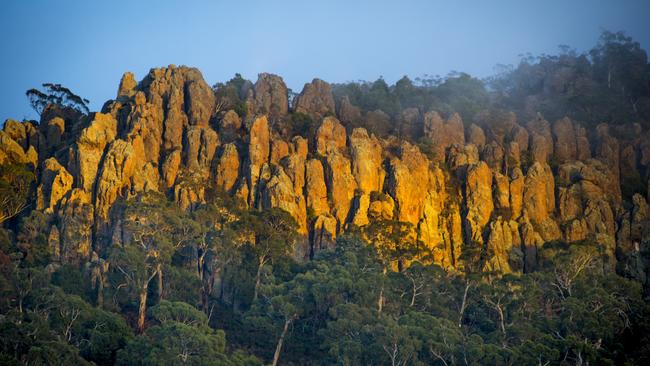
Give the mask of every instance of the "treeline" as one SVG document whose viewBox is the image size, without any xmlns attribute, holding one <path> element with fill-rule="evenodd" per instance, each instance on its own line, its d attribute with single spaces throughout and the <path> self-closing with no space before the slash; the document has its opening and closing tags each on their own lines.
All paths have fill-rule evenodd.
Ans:
<svg viewBox="0 0 650 366">
<path fill-rule="evenodd" d="M 404 236 L 401 224 L 386 220 L 338 238 L 334 248 L 318 252 L 312 261 L 295 261 L 292 249 L 298 246 L 294 221 L 284 210 L 244 211 L 224 197 L 187 214 L 159 195 L 147 195 L 121 204 L 124 213 L 119 244 L 103 250 L 107 261 L 97 258 L 82 266 L 56 264 L 50 260 L 45 224 L 51 217 L 36 211 L 21 220 L 14 239 L 8 230 L 1 231 L 0 322 L 0 364 L 196 365 L 255 365 L 265 363 L 296 365 L 430 365 L 647 364 L 650 359 L 650 309 L 642 297 L 641 284 L 616 275 L 607 256 L 590 239 L 578 244 L 548 243 L 540 250 L 542 269 L 529 274 L 507 275 L 479 272 L 480 260 L 469 262 L 462 272 L 447 272 L 442 268 L 413 261 L 408 249 L 419 243 Z"/>
<path fill-rule="evenodd" d="M 338 98 L 347 97 L 352 105 L 360 107 L 365 116 L 376 111 L 383 111 L 390 119 L 383 123 L 369 123 L 357 122 L 381 136 L 389 134 L 397 135 L 405 129 L 403 123 L 411 123 L 402 113 L 409 108 L 416 108 L 422 112 L 434 109 L 444 114 L 459 113 L 466 123 L 484 123 L 480 115 L 484 111 L 495 113 L 506 111 L 514 111 L 520 121 L 526 122 L 540 113 L 550 122 L 567 116 L 590 127 L 605 122 L 612 124 L 640 123 L 647 128 L 650 121 L 650 68 L 646 51 L 641 48 L 640 44 L 621 32 L 603 31 L 597 44 L 587 52 L 580 53 L 566 46 L 561 46 L 559 55 L 525 55 L 517 66 L 498 66 L 496 75 L 485 79 L 478 79 L 465 73 L 453 72 L 444 77 L 427 75 L 412 80 L 405 76 L 393 85 L 389 85 L 381 78 L 373 82 L 360 81 L 334 85 L 333 89 Z M 417 140 L 422 135 L 416 134 L 413 138 Z"/>
</svg>

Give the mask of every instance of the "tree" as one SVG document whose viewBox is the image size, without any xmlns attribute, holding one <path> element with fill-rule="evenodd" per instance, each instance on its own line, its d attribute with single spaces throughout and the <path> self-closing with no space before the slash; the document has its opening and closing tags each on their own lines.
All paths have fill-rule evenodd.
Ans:
<svg viewBox="0 0 650 366">
<path fill-rule="evenodd" d="M 31 186 L 34 180 L 34 174 L 23 165 L 9 164 L 0 165 L 0 224 L 18 215 L 30 206 L 29 199 Z"/>
<path fill-rule="evenodd" d="M 272 261 L 287 257 L 292 253 L 293 247 L 296 237 L 296 231 L 297 225 L 291 215 L 282 209 L 272 208 L 272 209 L 256 212 L 245 213 L 243 217 L 235 225 L 235 230 L 239 230 L 246 236 L 253 239 L 252 243 L 248 242 L 256 260 L 256 270 L 253 301 L 257 300 L 259 289 L 261 282 L 262 271 L 265 265 Z"/>
<path fill-rule="evenodd" d="M 125 282 L 119 285 L 118 289 L 123 286 L 127 286 L 137 294 L 139 305 L 138 309 L 137 328 L 140 333 L 144 330 L 147 301 L 150 283 L 157 275 L 160 279 L 158 291 L 162 292 L 162 267 L 168 264 L 172 254 L 173 244 L 170 232 L 174 227 L 170 225 L 168 220 L 170 216 L 165 203 L 161 206 L 159 197 L 153 195 L 149 196 L 143 196 L 138 200 L 126 202 L 123 225 L 125 232 L 130 233 L 130 238 L 126 239 L 123 243 L 112 248 L 110 258 L 111 267 L 120 274 Z"/>
<path fill-rule="evenodd" d="M 89 113 L 88 100 L 75 94 L 69 89 L 60 84 L 48 83 L 42 84 L 44 91 L 33 88 L 26 91 L 26 95 L 28 98 L 31 106 L 40 116 L 48 105 L 56 105 L 62 107 L 68 107 L 85 114 Z"/>
</svg>

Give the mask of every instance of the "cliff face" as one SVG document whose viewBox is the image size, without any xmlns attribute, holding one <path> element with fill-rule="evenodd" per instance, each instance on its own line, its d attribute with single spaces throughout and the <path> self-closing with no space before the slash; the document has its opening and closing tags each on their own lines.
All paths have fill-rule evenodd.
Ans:
<svg viewBox="0 0 650 366">
<path fill-rule="evenodd" d="M 396 220 L 411 223 L 414 233 L 434 262 L 448 268 L 463 268 L 466 249 L 479 247 L 483 269 L 507 272 L 531 270 L 537 266 L 537 249 L 546 242 L 557 240 L 572 242 L 588 239 L 596 240 L 618 259 L 620 269 L 645 279 L 645 268 L 637 258 L 648 243 L 649 208 L 645 198 L 637 193 L 630 204 L 622 201 L 621 180 L 634 174 L 647 179 L 650 166 L 650 136 L 640 130 L 632 140 L 619 141 L 611 127 L 602 124 L 593 132 L 566 118 L 550 123 L 540 118 L 520 125 L 512 115 L 497 126 L 467 125 L 455 113 L 445 120 L 435 111 L 409 110 L 410 127 L 424 131 L 424 139 L 433 148 L 430 155 L 409 142 L 394 138 L 380 139 L 362 127 L 347 131 L 342 122 L 362 116 L 347 98 L 335 102 L 330 85 L 316 78 L 294 101 L 293 110 L 312 117 L 319 124 L 313 136 L 288 136 L 273 127 L 291 112 L 286 86 L 278 76 L 263 73 L 245 100 L 250 116 L 244 119 L 234 111 L 218 112 L 216 96 L 197 69 L 173 66 L 153 70 L 139 84 L 129 72 L 122 78 L 116 99 L 106 103 L 102 112 L 75 119 L 60 112 L 44 113 L 40 125 L 7 121 L 0 135 L 0 162 L 31 163 L 37 170 L 37 209 L 57 217 L 50 229 L 53 254 L 68 262 L 89 260 L 95 251 L 100 256 L 111 243 L 120 218 L 114 202 L 148 191 L 158 191 L 175 200 L 181 208 L 190 210 L 210 199 L 207 191 L 214 188 L 236 197 L 250 209 L 278 207 L 287 211 L 296 219 L 300 233 L 314 250 L 331 246 L 334 238 L 352 227 L 363 227 L 377 220 Z"/>
</svg>

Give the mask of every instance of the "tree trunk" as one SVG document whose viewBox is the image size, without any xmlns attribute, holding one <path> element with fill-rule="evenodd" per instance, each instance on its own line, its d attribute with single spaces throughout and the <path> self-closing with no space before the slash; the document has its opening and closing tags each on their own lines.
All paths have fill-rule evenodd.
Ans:
<svg viewBox="0 0 650 366">
<path fill-rule="evenodd" d="M 158 299 L 160 302 L 163 298 L 163 272 L 161 266 L 161 264 L 157 264 L 157 271 L 158 275 L 157 276 L 158 295 Z"/>
<path fill-rule="evenodd" d="M 462 325 L 462 322 L 466 305 L 467 298 L 469 287 L 470 289 L 470 282 L 468 281 L 465 288 L 461 306 L 460 311 L 458 323 L 459 329 Z"/>
<path fill-rule="evenodd" d="M 104 281 L 104 277 L 102 274 L 98 282 L 97 299 L 96 298 L 97 306 L 97 307 L 102 308 L 103 308 L 103 297 Z"/>
<path fill-rule="evenodd" d="M 277 344 L 273 359 L 272 366 L 276 366 L 278 363 L 280 355 L 284 340 L 288 331 L 288 329 L 293 320 L 295 319 L 296 315 L 293 315 L 293 316 L 286 318 L 284 325 L 283 330 Z"/>
<path fill-rule="evenodd" d="M 387 271 L 387 270 L 384 266 L 383 273 L 382 282 L 378 300 L 378 314 L 381 314 L 383 309 L 384 299 L 384 292 L 385 278 Z"/>
<path fill-rule="evenodd" d="M 256 275 L 256 279 L 255 283 L 254 290 L 253 302 L 257 300 L 258 296 L 258 293 L 261 282 L 261 272 L 263 268 L 265 261 L 264 257 L 259 258 L 259 263 Z"/>
<path fill-rule="evenodd" d="M 145 321 L 146 307 L 148 288 L 148 281 L 144 286 L 142 290 L 139 295 L 139 307 L 137 327 L 138 333 L 142 333 L 144 330 Z"/>
</svg>

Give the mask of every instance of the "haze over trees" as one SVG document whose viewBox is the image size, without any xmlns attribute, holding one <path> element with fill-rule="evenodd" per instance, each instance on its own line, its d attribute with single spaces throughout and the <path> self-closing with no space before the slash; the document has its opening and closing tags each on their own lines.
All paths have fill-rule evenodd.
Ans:
<svg viewBox="0 0 650 366">
<path fill-rule="evenodd" d="M 41 117 L 39 121 L 6 121 L 0 137 L 0 365 L 523 365 L 650 364 L 650 209 L 647 198 L 650 175 L 650 68 L 645 50 L 623 33 L 604 32 L 598 44 L 584 55 L 564 47 L 559 54 L 530 57 L 484 81 L 460 72 L 441 77 L 403 78 L 391 86 L 382 79 L 331 85 L 316 78 L 294 97 L 279 76 L 262 73 L 255 84 L 239 75 L 210 87 L 197 69 L 172 66 L 154 69 L 138 83 L 130 72 L 123 75 L 116 98 L 105 103 L 101 112 L 89 112 L 86 100 L 58 84 L 44 84 L 46 91 L 28 90 L 30 101 Z"/>
</svg>

